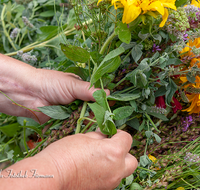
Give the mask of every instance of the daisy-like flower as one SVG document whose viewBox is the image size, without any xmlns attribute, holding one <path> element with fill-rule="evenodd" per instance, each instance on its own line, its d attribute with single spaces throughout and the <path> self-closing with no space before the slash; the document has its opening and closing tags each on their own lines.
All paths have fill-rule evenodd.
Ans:
<svg viewBox="0 0 200 190">
<path fill-rule="evenodd" d="M 200 77 L 198 76 L 196 76 L 195 84 L 191 84 L 190 86 L 195 89 L 196 89 L 194 94 L 194 92 L 192 90 L 191 94 L 186 94 L 186 95 L 188 99 L 190 103 L 191 101 L 191 103 L 190 107 L 184 110 L 181 111 L 186 111 L 190 113 L 188 114 L 196 113 L 200 113 Z M 180 78 L 183 83 L 187 82 L 187 78 L 185 77 L 180 77 Z M 185 86 L 186 87 L 189 85 Z"/>
<path fill-rule="evenodd" d="M 195 1 L 197 0 L 192 0 L 191 5 L 193 5 L 199 8 L 200 8 L 200 0 Z"/>
<path fill-rule="evenodd" d="M 179 53 L 184 55 L 181 56 L 181 58 L 188 57 L 192 58 L 190 64 L 190 66 L 194 66 L 192 65 L 197 64 L 197 65 L 200 69 L 200 58 L 199 58 L 194 54 L 192 50 L 193 48 L 193 47 L 197 49 L 198 48 L 200 48 L 200 38 L 196 38 L 194 41 L 190 40 L 189 41 L 187 44 L 187 47 L 186 47 Z"/>
<path fill-rule="evenodd" d="M 170 8 L 176 10 L 175 1 L 176 0 L 142 0 L 144 1 L 138 0 L 111 0 L 111 4 L 115 6 L 115 9 L 120 8 L 124 8 L 122 22 L 128 24 L 135 20 L 139 15 L 147 13 L 155 17 L 156 17 L 156 14 L 153 12 L 156 12 L 162 15 L 162 22 L 160 23 L 160 27 L 163 27 L 167 19 L 169 14 L 167 8 Z M 98 0 L 98 4 L 99 3 L 104 0 Z"/>
</svg>

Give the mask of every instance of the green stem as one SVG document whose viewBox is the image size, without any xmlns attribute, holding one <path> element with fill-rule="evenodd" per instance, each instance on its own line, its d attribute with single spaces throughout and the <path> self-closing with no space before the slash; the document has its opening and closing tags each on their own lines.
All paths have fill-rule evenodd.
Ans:
<svg viewBox="0 0 200 190">
<path fill-rule="evenodd" d="M 123 130 L 127 125 L 128 124 L 124 124 L 120 127 L 118 128 L 121 130 Z"/>
<path fill-rule="evenodd" d="M 11 101 L 18 106 L 29 110 L 37 112 L 41 112 L 41 111 L 33 109 L 28 108 L 24 106 L 17 103 L 10 98 L 4 93 L 1 91 L 0 92 L 1 93 L 5 96 Z"/>
<path fill-rule="evenodd" d="M 80 117 L 77 122 L 77 125 L 75 133 L 76 134 L 80 133 L 81 127 L 81 121 L 82 121 L 81 117 L 82 119 L 85 114 L 87 106 L 87 102 L 85 101 L 83 104 L 83 106 L 81 112 Z"/>
<path fill-rule="evenodd" d="M 124 78 L 120 80 L 116 85 L 115 83 L 114 89 L 116 87 L 124 81 L 126 80 L 126 75 Z"/>
<path fill-rule="evenodd" d="M 114 38 L 116 36 L 115 31 L 111 34 L 112 35 L 108 37 L 101 49 L 99 53 L 101 54 L 105 54 L 104 53 L 109 44 Z"/>
<path fill-rule="evenodd" d="M 150 172 L 154 172 L 156 171 L 145 168 L 137 166 L 139 167 L 136 168 L 143 170 L 145 170 Z"/>
<path fill-rule="evenodd" d="M 94 120 L 96 122 L 94 119 L 96 118 L 94 116 L 93 119 L 82 129 L 81 133 L 84 133 L 87 129 L 93 122 Z M 92 121 L 92 120 L 93 120 L 93 121 Z"/>
<path fill-rule="evenodd" d="M 154 123 L 151 119 L 147 113 L 145 113 L 145 115 L 151 123 L 157 132 L 160 132 L 157 127 L 156 127 Z"/>
<path fill-rule="evenodd" d="M 23 137 L 24 142 L 24 146 L 26 150 L 27 153 L 28 151 L 28 149 L 26 141 L 26 128 L 23 128 L 23 135 L 24 139 Z"/>
<path fill-rule="evenodd" d="M 4 20 L 4 14 L 6 9 L 6 5 L 5 4 L 1 13 L 1 19 L 3 30 L 5 35 L 8 39 L 10 43 L 14 49 L 14 50 L 18 50 L 17 49 L 14 44 L 9 35 L 6 29 L 6 28 Z"/>
<path fill-rule="evenodd" d="M 195 189 L 197 188 L 195 187 L 194 186 L 190 184 L 182 178 L 180 179 L 187 184 L 189 186 Z"/>
<path fill-rule="evenodd" d="M 32 151 L 28 151 L 30 152 L 24 157 L 27 158 L 31 156 L 36 152 L 34 151 L 37 151 L 40 146 L 45 142 L 47 141 L 48 137 L 47 137 L 39 143 Z"/>
</svg>

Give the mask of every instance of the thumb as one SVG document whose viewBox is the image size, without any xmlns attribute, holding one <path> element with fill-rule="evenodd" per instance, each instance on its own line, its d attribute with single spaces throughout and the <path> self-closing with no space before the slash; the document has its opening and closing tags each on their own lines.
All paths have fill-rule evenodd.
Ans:
<svg viewBox="0 0 200 190">
<path fill-rule="evenodd" d="M 93 85 L 90 89 L 90 85 L 92 85 L 88 82 L 76 79 L 74 79 L 73 82 L 71 90 L 71 93 L 75 99 L 80 99 L 84 101 L 95 101 L 94 97 L 92 96 L 95 91 L 100 89 L 98 88 L 94 88 L 94 87 Z M 106 89 L 105 90 L 106 94 L 109 95 L 110 93 L 110 91 Z"/>
</svg>

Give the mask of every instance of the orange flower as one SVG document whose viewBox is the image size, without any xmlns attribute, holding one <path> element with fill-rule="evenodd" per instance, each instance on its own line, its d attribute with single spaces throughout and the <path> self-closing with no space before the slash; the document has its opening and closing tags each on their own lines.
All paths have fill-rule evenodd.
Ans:
<svg viewBox="0 0 200 190">
<path fill-rule="evenodd" d="M 185 56 L 191 57 L 192 58 L 190 64 L 190 66 L 194 66 L 192 65 L 197 64 L 197 65 L 200 69 L 200 58 L 195 58 L 195 55 L 192 51 L 192 47 L 200 48 L 200 38 L 196 38 L 194 41 L 190 40 L 189 41 L 187 44 L 187 47 L 184 48 L 180 53 L 180 54 L 185 53 L 181 56 L 182 60 Z"/>
<path fill-rule="evenodd" d="M 186 111 L 190 113 L 188 114 L 196 113 L 200 113 L 200 77 L 198 76 L 196 76 L 195 84 L 191 84 L 183 87 L 185 87 L 185 88 L 189 86 L 196 89 L 196 91 L 195 89 L 196 93 L 186 94 L 186 95 L 188 99 L 190 103 L 191 101 L 191 103 L 190 107 L 184 110 L 181 111 Z M 185 77 L 180 77 L 180 78 L 183 83 L 186 82 L 187 82 L 187 78 Z M 199 88 L 199 93 L 198 91 Z"/>
</svg>

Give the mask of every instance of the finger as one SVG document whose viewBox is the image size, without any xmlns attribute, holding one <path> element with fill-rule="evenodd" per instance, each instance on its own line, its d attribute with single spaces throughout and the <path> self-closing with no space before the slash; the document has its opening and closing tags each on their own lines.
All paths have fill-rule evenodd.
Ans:
<svg viewBox="0 0 200 190">
<path fill-rule="evenodd" d="M 130 134 L 124 131 L 120 130 L 118 130 L 116 134 L 111 137 L 111 139 L 115 144 L 117 146 L 123 150 L 124 150 L 125 155 L 130 149 L 132 144 L 132 138 Z"/>
<path fill-rule="evenodd" d="M 87 136 L 91 138 L 98 139 L 100 140 L 105 138 L 108 137 L 100 132 L 89 132 L 85 134 Z"/>
<path fill-rule="evenodd" d="M 70 91 L 72 96 L 75 98 L 73 99 L 80 99 L 86 101 L 95 101 L 94 97 L 92 96 L 95 91 L 100 89 L 98 88 L 94 88 L 94 87 L 93 85 L 90 89 L 90 83 L 85 81 L 78 80 L 74 78 L 74 80 L 72 80 L 72 83 Z M 106 94 L 109 95 L 110 93 L 110 91 L 109 90 L 105 90 Z"/>
<path fill-rule="evenodd" d="M 130 176 L 136 169 L 138 165 L 138 162 L 136 158 L 132 155 L 128 153 L 125 158 L 125 167 L 124 174 L 123 178 Z"/>
<path fill-rule="evenodd" d="M 74 78 L 79 80 L 83 80 L 81 77 L 73 73 L 65 73 L 69 76 L 74 77 Z"/>
</svg>

